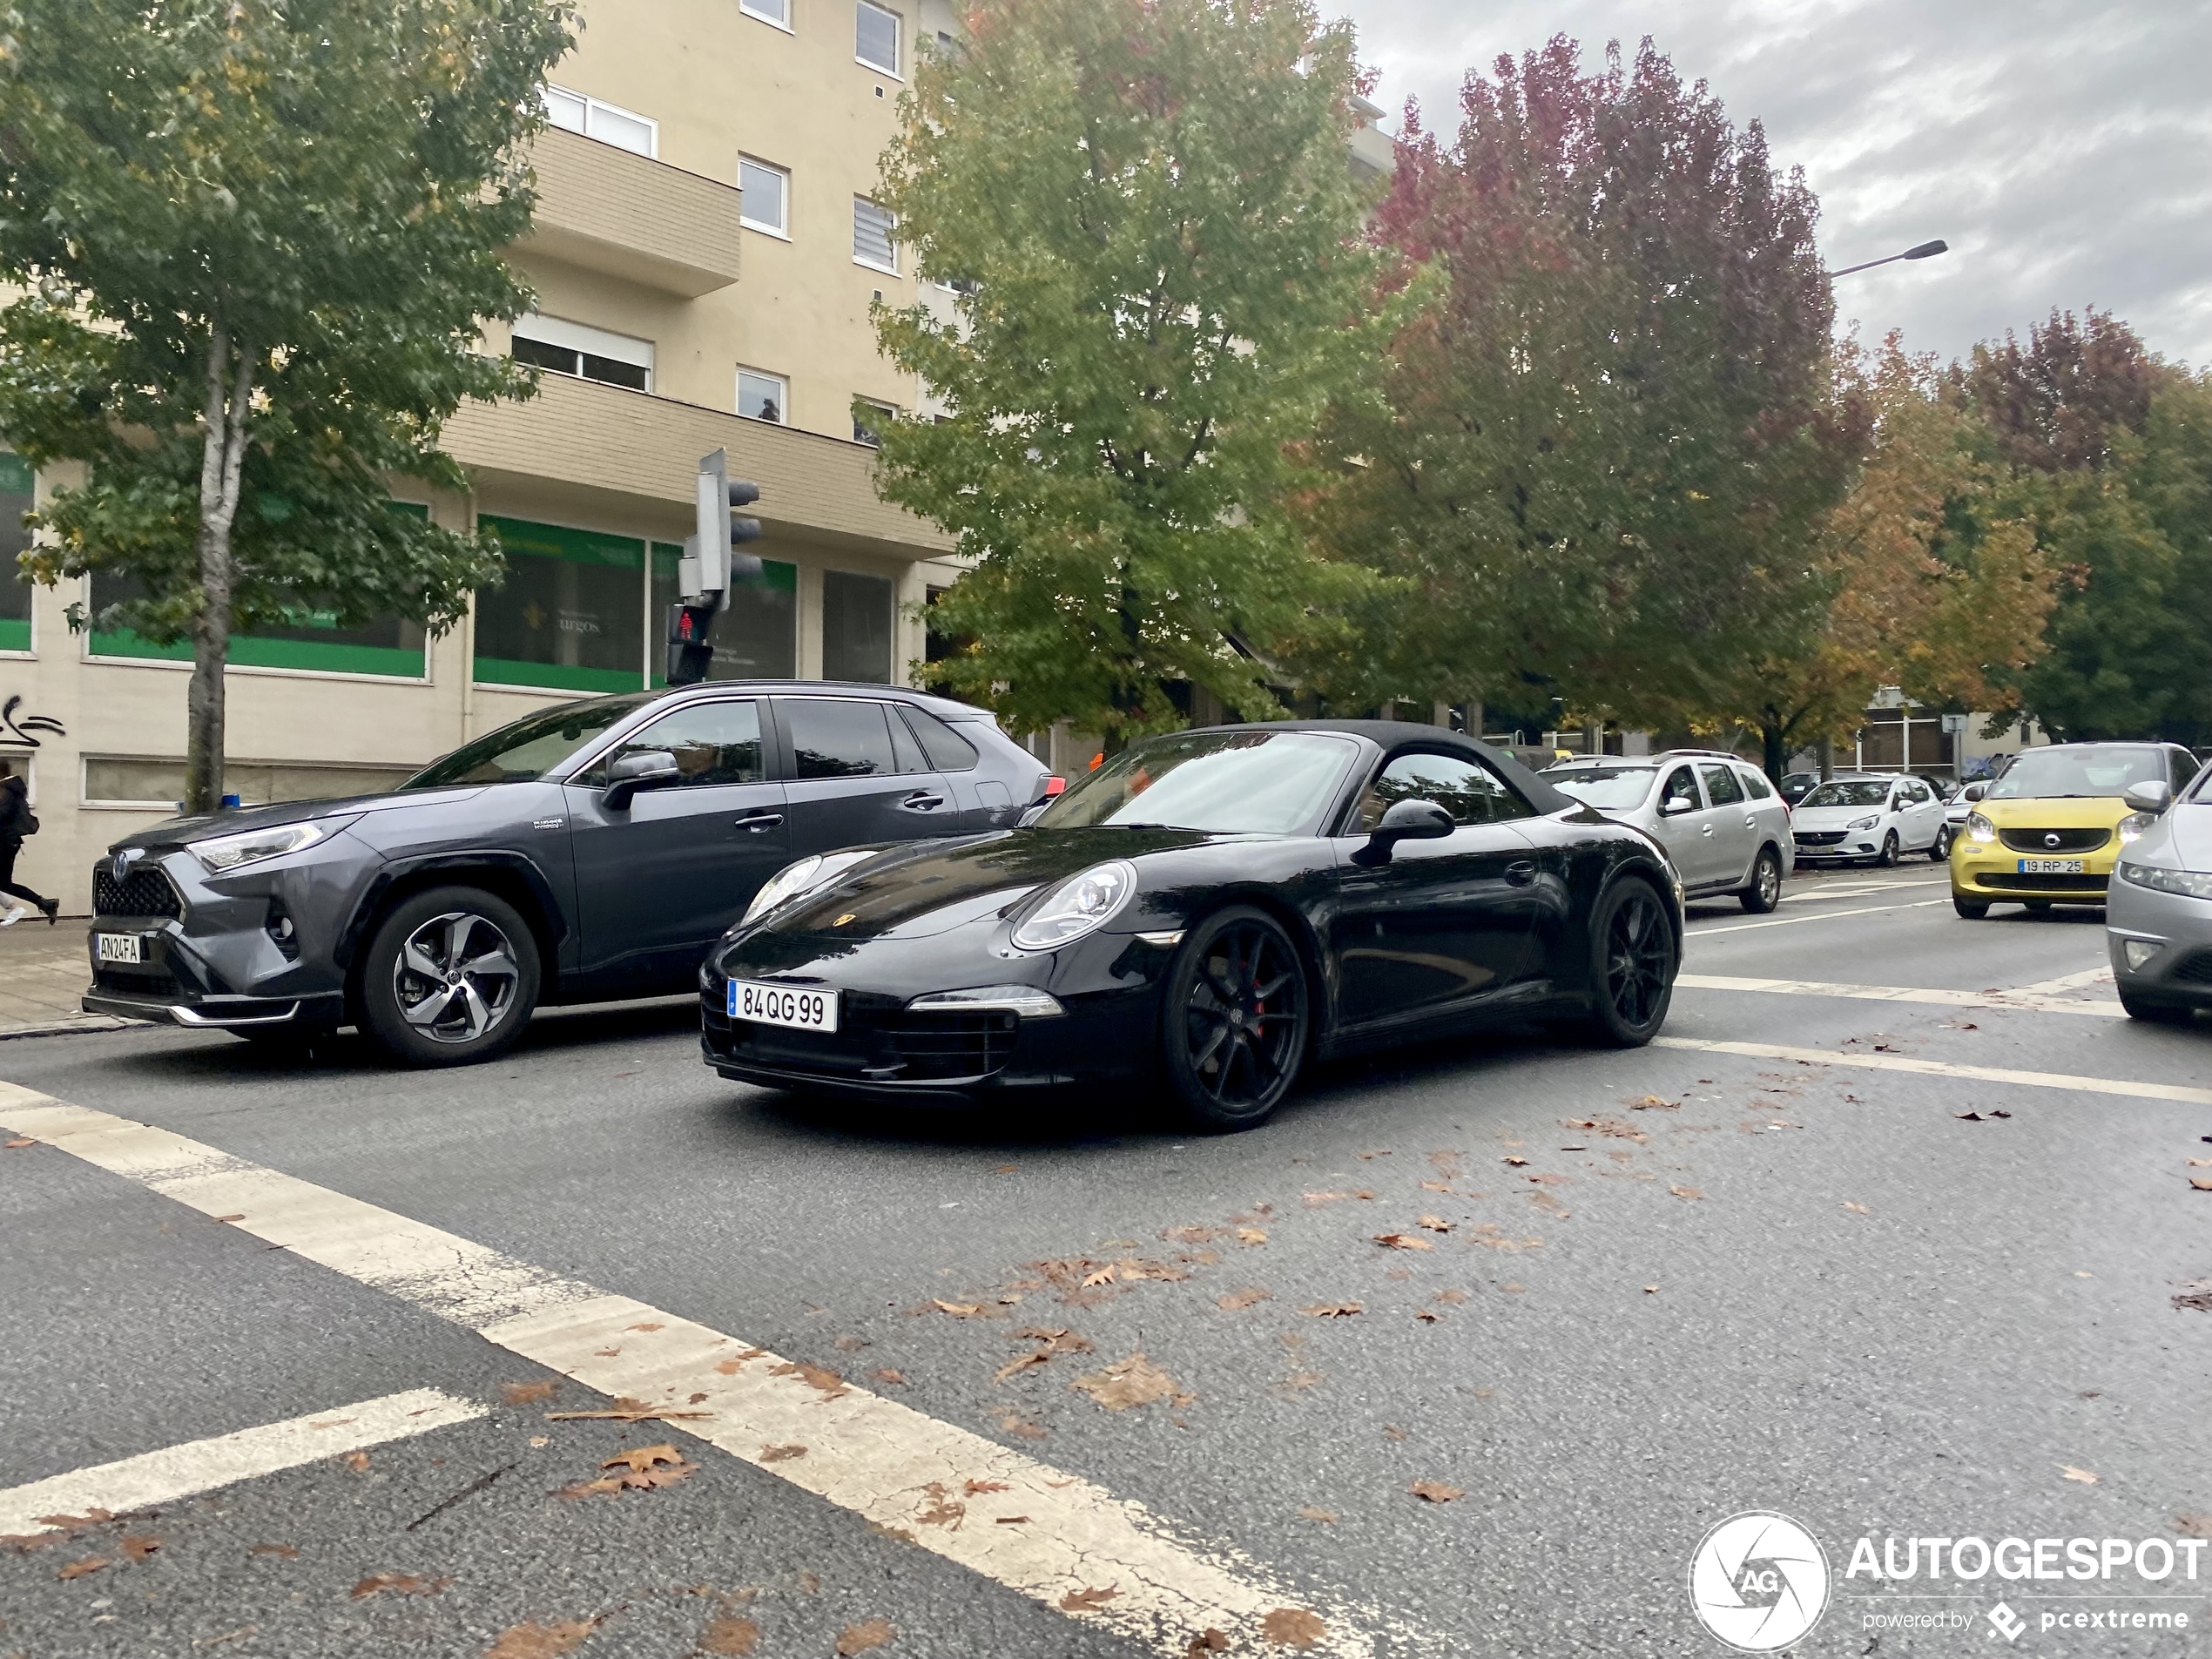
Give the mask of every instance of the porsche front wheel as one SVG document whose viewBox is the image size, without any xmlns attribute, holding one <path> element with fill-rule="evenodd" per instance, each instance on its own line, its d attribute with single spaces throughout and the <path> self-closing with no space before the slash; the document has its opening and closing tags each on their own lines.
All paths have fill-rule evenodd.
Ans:
<svg viewBox="0 0 2212 1659">
<path fill-rule="evenodd" d="M 1617 1047 L 1642 1046 L 1657 1034 L 1666 1017 L 1679 960 L 1678 943 L 1659 894 L 1645 880 L 1630 877 L 1618 882 L 1600 899 L 1592 929 L 1593 980 L 1589 1028 L 1600 1042 Z"/>
<path fill-rule="evenodd" d="M 1196 1128 L 1223 1132 L 1256 1126 L 1271 1114 L 1294 1084 L 1308 1044 L 1310 1001 L 1303 964 L 1288 934 L 1271 915 L 1252 907 L 1234 907 L 1217 913 L 1190 928 L 1169 976 L 1163 1019 L 1163 1069 L 1183 1116 Z"/>
</svg>

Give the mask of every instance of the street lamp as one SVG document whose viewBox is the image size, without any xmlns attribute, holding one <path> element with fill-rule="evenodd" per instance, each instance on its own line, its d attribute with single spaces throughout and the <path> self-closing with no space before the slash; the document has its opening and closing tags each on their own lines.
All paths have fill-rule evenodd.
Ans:
<svg viewBox="0 0 2212 1659">
<path fill-rule="evenodd" d="M 1831 279 L 1865 270 L 1898 260 L 1917 260 L 1938 255 L 1947 252 L 1947 243 L 1939 239 L 1919 245 L 1902 253 L 1828 273 Z"/>
</svg>

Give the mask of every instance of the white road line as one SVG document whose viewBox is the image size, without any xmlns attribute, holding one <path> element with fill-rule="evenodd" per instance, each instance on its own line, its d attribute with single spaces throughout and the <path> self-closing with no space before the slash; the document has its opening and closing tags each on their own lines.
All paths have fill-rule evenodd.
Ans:
<svg viewBox="0 0 2212 1659">
<path fill-rule="evenodd" d="M 544 1271 L 472 1242 L 166 1131 L 0 1082 L 0 1124 L 43 1142 L 455 1323 L 602 1393 L 709 1412 L 710 1418 L 671 1425 L 1021 1594 L 1177 1659 L 1209 1626 L 1224 1631 L 1238 1650 L 1260 1647 L 1262 1621 L 1273 1609 L 1307 1608 L 1327 1627 L 1313 1652 L 1372 1659 L 1379 1627 L 1408 1651 L 1440 1651 L 1439 1639 L 1348 1603 L 1313 1603 L 1234 1550 L 1188 1537 L 1136 1503 L 975 1434 L 664 1311 Z M 1111 1589 L 1103 1605 L 1063 1602 L 1079 1591 Z M 764 1464 L 763 1453 L 795 1445 L 806 1452 Z M 980 1493 L 970 1482 L 1003 1483 L 1005 1490 Z"/>
<path fill-rule="evenodd" d="M 1878 906 L 1779 918 L 1716 927 L 1691 927 L 1690 937 L 1700 938 L 1742 931 L 1784 926 L 1903 909 L 1923 907 L 1943 904 L 1947 900 L 1939 899 L 1904 904 Z"/>
<path fill-rule="evenodd" d="M 1900 1055 L 1844 1054 L 1832 1051 L 1728 1041 L 1715 1041 L 1661 1036 L 1653 1040 L 1654 1046 L 1703 1052 L 1722 1053 L 1757 1058 L 1801 1061 L 1814 1064 L 1906 1072 L 2082 1092 L 2212 1105 L 2212 1089 L 1943 1062 Z"/>
<path fill-rule="evenodd" d="M 1932 988 L 1895 987 L 1682 974 L 1676 981 L 1678 986 L 1698 989 L 1811 995 L 1898 1002 L 1917 1002 L 1958 1008 L 2060 1013 L 2111 1018 L 2126 1018 L 2123 1008 L 2116 1000 L 2064 998 L 2031 994 L 2027 990 L 1979 993 Z"/>
<path fill-rule="evenodd" d="M 1836 899 L 1861 897 L 1871 894 L 1923 889 L 1939 885 L 1935 880 L 1913 880 L 1842 885 L 1822 890 L 1784 895 L 1782 903 L 1808 903 Z"/>
<path fill-rule="evenodd" d="M 43 1530 L 42 1516 L 82 1515 L 95 1507 L 120 1514 L 486 1416 L 489 1406 L 426 1387 L 170 1447 L 34 1481 L 0 1493 L 0 1534 L 20 1534 Z"/>
<path fill-rule="evenodd" d="M 2019 988 L 2018 992 L 2028 994 L 2056 994 L 2101 982 L 2112 982 L 2114 977 L 2113 968 L 2107 963 L 2093 968 Z"/>
</svg>

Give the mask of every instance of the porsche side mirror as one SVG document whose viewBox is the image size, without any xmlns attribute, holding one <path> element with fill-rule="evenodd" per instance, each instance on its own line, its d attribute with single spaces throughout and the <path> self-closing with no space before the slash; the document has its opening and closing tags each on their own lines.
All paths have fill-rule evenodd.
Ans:
<svg viewBox="0 0 2212 1659">
<path fill-rule="evenodd" d="M 1352 854 L 1354 861 L 1366 866 L 1388 862 L 1393 847 L 1400 840 L 1437 839 L 1449 836 L 1456 827 L 1447 812 L 1433 802 L 1419 799 L 1398 801 L 1386 809 L 1365 845 Z"/>
<path fill-rule="evenodd" d="M 634 795 L 641 790 L 658 788 L 675 783 L 681 777 L 673 754 L 667 751 L 637 751 L 621 755 L 610 764 L 602 801 L 610 811 L 626 811 Z"/>
<path fill-rule="evenodd" d="M 2168 784 L 2161 780 L 2149 780 L 2132 785 L 2124 792 L 2124 803 L 2131 812 L 2155 815 L 2163 813 L 2172 804 L 2172 790 Z"/>
<path fill-rule="evenodd" d="M 1696 810 L 1696 802 L 1687 796 L 1676 795 L 1666 798 L 1660 809 L 1661 815 L 1669 817 L 1684 814 Z"/>
</svg>

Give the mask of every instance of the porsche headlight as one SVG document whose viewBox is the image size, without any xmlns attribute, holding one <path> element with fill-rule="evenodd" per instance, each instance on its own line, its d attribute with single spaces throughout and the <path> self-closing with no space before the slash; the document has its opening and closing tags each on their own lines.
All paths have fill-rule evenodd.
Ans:
<svg viewBox="0 0 2212 1659">
<path fill-rule="evenodd" d="M 808 855 L 786 867 L 759 890 L 742 916 L 738 927 L 747 926 L 787 902 L 826 885 L 850 867 L 874 855 L 869 851 L 851 851 L 822 855 Z"/>
<path fill-rule="evenodd" d="M 1997 831 L 1993 821 L 1977 811 L 1969 813 L 1965 822 L 1965 833 L 1968 839 L 1979 843 L 1986 843 L 1996 840 Z"/>
<path fill-rule="evenodd" d="M 349 819 L 317 822 L 302 822 L 253 829 L 186 843 L 188 848 L 211 873 L 225 873 L 247 864 L 297 852 L 327 839 Z"/>
<path fill-rule="evenodd" d="M 1046 900 L 1015 928 L 1011 941 L 1019 949 L 1032 951 L 1053 950 L 1095 931 L 1122 909 L 1136 889 L 1136 872 L 1130 863 L 1117 860 L 1097 865 L 1062 884 Z"/>
<path fill-rule="evenodd" d="M 2135 840 L 2154 827 L 2159 820 L 2155 813 L 2136 813 L 2121 819 L 2116 826 L 2117 840 L 2124 846 Z"/>
<path fill-rule="evenodd" d="M 2156 891 L 2212 900 L 2212 872 L 2202 872 L 2133 863 L 2124 863 L 2119 867 L 2121 877 L 2133 884 Z"/>
<path fill-rule="evenodd" d="M 1851 821 L 1846 826 L 1846 833 L 1871 830 L 1877 826 L 1880 821 L 1878 815 L 1869 815 Z"/>
</svg>

